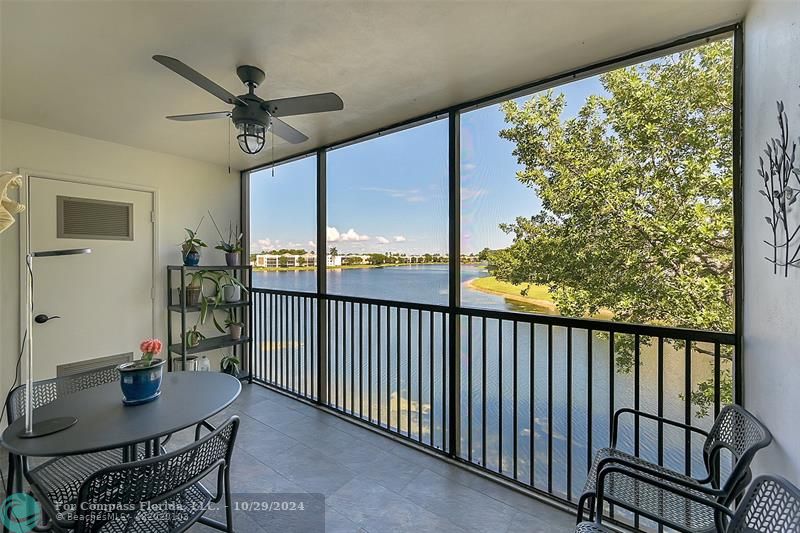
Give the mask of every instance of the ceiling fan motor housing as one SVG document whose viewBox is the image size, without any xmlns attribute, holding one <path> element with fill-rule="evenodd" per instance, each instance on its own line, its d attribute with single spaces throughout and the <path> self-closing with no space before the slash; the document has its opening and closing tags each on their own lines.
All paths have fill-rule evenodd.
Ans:
<svg viewBox="0 0 800 533">
<path fill-rule="evenodd" d="M 261 106 L 262 99 L 252 94 L 245 94 L 238 97 L 247 103 L 247 106 L 235 106 L 232 111 L 231 117 L 234 125 L 245 124 L 257 124 L 265 127 L 269 127 L 269 115 Z"/>
</svg>

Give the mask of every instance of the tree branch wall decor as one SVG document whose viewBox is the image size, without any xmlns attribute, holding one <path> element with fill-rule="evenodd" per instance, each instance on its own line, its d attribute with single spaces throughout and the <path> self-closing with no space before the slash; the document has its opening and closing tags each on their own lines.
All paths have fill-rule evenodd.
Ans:
<svg viewBox="0 0 800 533">
<path fill-rule="evenodd" d="M 788 118 L 782 101 L 777 101 L 777 118 L 780 131 L 779 137 L 774 137 L 767 142 L 764 152 L 765 158 L 760 156 L 760 166 L 757 172 L 763 181 L 763 188 L 759 192 L 771 206 L 771 216 L 764 217 L 772 232 L 772 242 L 764 240 L 771 250 L 771 255 L 764 258 L 772 264 L 774 275 L 782 270 L 785 277 L 788 277 L 789 266 L 800 266 L 800 249 L 797 245 L 796 237 L 800 231 L 800 222 L 791 221 L 789 216 L 800 195 L 800 168 L 796 167 L 798 143 L 791 139 Z"/>
</svg>

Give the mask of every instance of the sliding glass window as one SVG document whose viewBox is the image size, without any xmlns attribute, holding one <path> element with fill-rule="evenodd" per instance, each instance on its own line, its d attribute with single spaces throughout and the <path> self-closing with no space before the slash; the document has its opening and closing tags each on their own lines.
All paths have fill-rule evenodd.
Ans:
<svg viewBox="0 0 800 533">
<path fill-rule="evenodd" d="M 335 294 L 434 304 L 446 304 L 448 299 L 447 224 L 448 137 L 446 120 L 437 120 L 327 152 L 327 246 L 329 267 L 327 273 L 328 293 Z"/>
<path fill-rule="evenodd" d="M 316 277 L 315 273 L 316 257 L 316 156 L 311 156 L 250 173 L 250 260 L 254 267 L 253 282 L 254 287 L 310 292 L 316 292 Z"/>
</svg>

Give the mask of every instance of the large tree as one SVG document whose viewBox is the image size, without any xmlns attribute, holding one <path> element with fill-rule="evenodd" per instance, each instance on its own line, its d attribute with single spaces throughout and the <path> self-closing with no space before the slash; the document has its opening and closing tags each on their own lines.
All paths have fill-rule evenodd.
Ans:
<svg viewBox="0 0 800 533">
<path fill-rule="evenodd" d="M 514 154 L 522 167 L 516 178 L 541 199 L 542 212 L 528 218 L 521 217 L 501 227 L 515 238 L 510 248 L 491 253 L 490 268 L 498 278 L 514 283 L 530 283 L 548 286 L 561 313 L 574 316 L 592 315 L 605 308 L 613 312 L 617 320 L 727 331 L 733 328 L 732 44 L 726 39 L 635 66 L 614 70 L 599 76 L 604 92 L 588 97 L 575 117 L 564 119 L 566 96 L 551 91 L 538 94 L 521 104 L 511 100 L 501 105 L 508 126 L 499 135 L 515 144 Z"/>
</svg>

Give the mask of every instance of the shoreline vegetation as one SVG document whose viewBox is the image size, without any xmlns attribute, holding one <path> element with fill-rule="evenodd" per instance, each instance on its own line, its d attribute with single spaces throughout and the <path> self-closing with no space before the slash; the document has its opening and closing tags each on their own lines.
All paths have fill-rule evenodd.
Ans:
<svg viewBox="0 0 800 533">
<path fill-rule="evenodd" d="M 338 266 L 328 266 L 326 270 L 370 269 L 368 268 L 402 267 L 411 267 L 425 265 L 445 265 L 449 264 L 445 262 L 433 263 L 410 263 L 405 262 L 401 263 L 367 264 L 340 265 Z M 253 272 L 279 272 L 302 271 L 315 271 L 317 267 L 313 266 L 279 267 L 259 267 L 253 266 Z M 462 262 L 461 265 L 479 265 L 482 263 L 476 262 Z"/>
<path fill-rule="evenodd" d="M 509 300 L 534 308 L 537 312 L 561 315 L 552 298 L 547 287 L 540 285 L 528 285 L 528 295 L 522 295 L 521 291 L 527 286 L 523 284 L 517 285 L 499 280 L 492 276 L 474 278 L 464 283 L 465 286 L 474 290 L 503 297 Z M 603 309 L 590 318 L 613 320 L 613 312 Z"/>
</svg>

